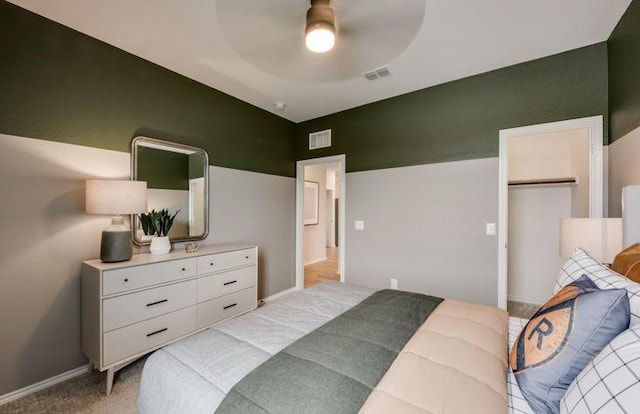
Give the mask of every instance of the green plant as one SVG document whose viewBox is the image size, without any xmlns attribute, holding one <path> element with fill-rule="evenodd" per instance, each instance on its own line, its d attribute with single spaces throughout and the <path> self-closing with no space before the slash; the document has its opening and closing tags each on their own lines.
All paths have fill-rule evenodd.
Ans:
<svg viewBox="0 0 640 414">
<path fill-rule="evenodd" d="M 144 234 L 151 234 L 160 237 L 167 236 L 171 228 L 175 218 L 180 210 L 179 210 L 172 216 L 167 208 L 156 212 L 154 208 L 152 211 L 146 214 L 140 214 L 139 216 Z"/>
<path fill-rule="evenodd" d="M 148 214 L 143 213 L 138 215 L 143 232 L 146 235 L 151 235 L 155 233 L 154 229 L 151 216 L 150 213 Z"/>
</svg>

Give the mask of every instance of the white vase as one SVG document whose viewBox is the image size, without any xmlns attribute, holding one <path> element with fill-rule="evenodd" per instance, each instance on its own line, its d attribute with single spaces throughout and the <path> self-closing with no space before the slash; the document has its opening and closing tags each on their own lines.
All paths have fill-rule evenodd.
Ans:
<svg viewBox="0 0 640 414">
<path fill-rule="evenodd" d="M 150 250 L 151 253 L 157 255 L 163 255 L 168 253 L 171 249 L 171 245 L 168 236 L 161 237 L 155 236 L 151 239 Z"/>
</svg>

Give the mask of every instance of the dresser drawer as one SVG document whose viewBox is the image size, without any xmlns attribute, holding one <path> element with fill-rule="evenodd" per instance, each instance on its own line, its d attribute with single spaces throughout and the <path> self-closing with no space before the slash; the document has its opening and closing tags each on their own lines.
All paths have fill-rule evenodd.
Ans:
<svg viewBox="0 0 640 414">
<path fill-rule="evenodd" d="M 197 325 L 198 329 L 206 327 L 224 319 L 226 319 L 246 311 L 253 309 L 257 306 L 256 293 L 256 288 L 252 287 L 244 290 L 211 300 L 197 305 Z"/>
<path fill-rule="evenodd" d="M 128 294 L 103 300 L 103 332 L 119 328 L 193 305 L 196 303 L 196 288 L 197 284 L 195 280 L 188 281 Z"/>
<path fill-rule="evenodd" d="M 141 352 L 149 351 L 150 349 L 187 334 L 195 330 L 196 314 L 196 308 L 193 306 L 119 329 L 104 333 L 103 338 L 103 365 L 105 366 L 126 358 Z"/>
<path fill-rule="evenodd" d="M 135 266 L 112 270 L 107 270 L 103 272 L 103 295 L 108 295 L 159 284 L 182 279 L 188 277 L 195 276 L 197 271 L 197 265 L 196 258 L 187 258 L 178 260 Z"/>
<path fill-rule="evenodd" d="M 256 250 L 253 248 L 247 249 L 209 255 L 198 257 L 198 274 L 205 274 L 233 268 L 256 263 Z"/>
<path fill-rule="evenodd" d="M 197 282 L 197 303 L 206 301 L 235 292 L 246 289 L 255 285 L 256 273 L 256 266 L 252 266 L 199 278 Z"/>
</svg>

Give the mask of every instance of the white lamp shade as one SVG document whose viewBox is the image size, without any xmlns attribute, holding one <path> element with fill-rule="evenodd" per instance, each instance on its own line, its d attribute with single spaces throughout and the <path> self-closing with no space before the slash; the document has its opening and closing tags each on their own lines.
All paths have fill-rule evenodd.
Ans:
<svg viewBox="0 0 640 414">
<path fill-rule="evenodd" d="M 148 208 L 147 201 L 147 183 L 143 181 L 115 180 L 86 180 L 86 212 L 90 214 L 117 215 L 140 213 L 147 212 Z"/>
<path fill-rule="evenodd" d="M 622 249 L 622 218 L 569 218 L 571 219 L 560 219 L 560 256 L 567 258 L 571 256 L 574 252 L 576 247 L 579 247 L 586 251 L 595 260 L 601 263 L 612 263 L 615 257 Z"/>
</svg>

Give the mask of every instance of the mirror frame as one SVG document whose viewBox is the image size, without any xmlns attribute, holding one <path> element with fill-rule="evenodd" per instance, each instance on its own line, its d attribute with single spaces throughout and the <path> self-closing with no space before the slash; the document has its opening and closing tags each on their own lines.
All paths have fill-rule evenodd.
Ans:
<svg viewBox="0 0 640 414">
<path fill-rule="evenodd" d="M 137 180 L 138 154 L 138 148 L 139 144 L 144 143 L 165 147 L 174 148 L 180 152 L 184 152 L 188 151 L 192 152 L 201 153 L 204 157 L 204 206 L 205 210 L 204 225 L 204 232 L 201 236 L 187 237 L 170 238 L 170 242 L 182 242 L 202 240 L 206 238 L 209 234 L 209 156 L 205 149 L 200 148 L 158 139 L 142 136 L 136 136 L 131 143 L 131 174 L 132 180 Z M 131 218 L 132 240 L 137 245 L 150 245 L 150 241 L 138 240 L 136 236 L 139 220 L 137 214 L 132 214 Z"/>
</svg>

